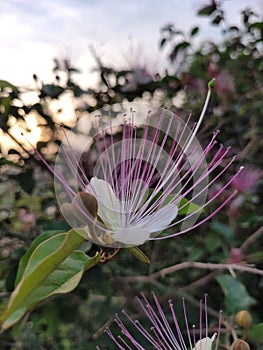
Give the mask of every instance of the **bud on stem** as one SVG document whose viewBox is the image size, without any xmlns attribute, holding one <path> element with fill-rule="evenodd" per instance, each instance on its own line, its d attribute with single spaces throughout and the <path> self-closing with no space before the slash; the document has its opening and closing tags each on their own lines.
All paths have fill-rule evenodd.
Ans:
<svg viewBox="0 0 263 350">
<path fill-rule="evenodd" d="M 252 317 L 250 313 L 246 310 L 242 310 L 238 312 L 235 317 L 236 324 L 241 327 L 247 329 L 251 327 L 253 320 L 252 322 Z"/>
<path fill-rule="evenodd" d="M 241 339 L 239 339 L 235 341 L 233 345 L 233 350 L 250 350 L 250 348 L 249 344 L 245 341 Z"/>
<path fill-rule="evenodd" d="M 208 89 L 211 90 L 214 88 L 216 80 L 215 78 L 214 78 L 210 80 L 208 84 Z"/>
</svg>

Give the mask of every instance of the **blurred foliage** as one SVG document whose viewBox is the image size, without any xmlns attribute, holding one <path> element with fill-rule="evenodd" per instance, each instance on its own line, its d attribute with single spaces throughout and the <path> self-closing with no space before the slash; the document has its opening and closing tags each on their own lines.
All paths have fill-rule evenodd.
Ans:
<svg viewBox="0 0 263 350">
<path fill-rule="evenodd" d="M 194 232 L 171 240 L 144 244 L 143 249 L 150 258 L 152 264 L 146 265 L 136 260 L 126 249 L 107 264 L 97 266 L 84 275 L 79 286 L 74 292 L 48 300 L 0 338 L 0 349 L 53 349 L 58 350 L 94 348 L 99 343 L 109 350 L 114 348 L 109 338 L 103 335 L 103 328 L 109 324 L 114 331 L 113 314 L 123 306 L 139 317 L 133 298 L 140 291 L 148 292 L 155 290 L 164 304 L 171 296 L 174 300 L 183 295 L 189 302 L 189 307 L 196 308 L 196 302 L 205 293 L 209 294 L 209 304 L 212 310 L 224 309 L 224 317 L 230 327 L 222 330 L 221 341 L 228 347 L 233 340 L 231 332 L 235 331 L 239 338 L 245 336 L 254 350 L 262 349 L 263 283 L 262 274 L 215 269 L 210 271 L 191 267 L 152 281 L 143 277 L 181 262 L 234 263 L 247 262 L 262 272 L 263 261 L 262 208 L 263 140 L 262 136 L 263 124 L 263 23 L 258 15 L 250 9 L 242 10 L 240 24 L 233 26 L 226 21 L 222 2 L 210 1 L 199 10 L 198 15 L 207 17 L 212 25 L 222 32 L 220 42 L 198 42 L 199 26 L 194 27 L 185 33 L 178 29 L 172 23 L 161 28 L 160 49 L 168 52 L 167 71 L 163 74 L 149 72 L 146 61 L 143 67 L 134 62 L 134 67 L 124 70 L 106 66 L 93 50 L 96 59 L 99 82 L 95 88 L 84 89 L 78 85 L 76 75 L 81 73 L 69 60 L 54 60 L 54 83 L 44 83 L 34 74 L 34 88 L 20 88 L 4 80 L 0 80 L 0 132 L 1 136 L 0 163 L 0 310 L 5 307 L 9 294 L 13 289 L 19 260 L 35 237 L 45 230 L 65 230 L 69 229 L 58 209 L 53 190 L 52 176 L 36 155 L 28 141 L 32 142 L 49 163 L 53 162 L 62 136 L 61 123 L 70 128 L 82 115 L 102 107 L 106 104 L 142 99 L 175 111 L 184 118 L 192 109 L 194 119 L 200 110 L 208 80 L 216 77 L 216 88 L 205 122 L 199 134 L 201 142 L 206 143 L 213 130 L 220 129 L 220 141 L 226 146 L 231 146 L 238 157 L 240 164 L 246 165 L 245 175 L 233 185 L 240 191 L 229 207 L 222 210 L 210 221 Z M 252 314 L 254 325 L 246 334 L 234 321 L 233 315 L 242 308 L 248 309 Z M 69 99 L 72 103 L 76 118 L 64 120 L 63 108 L 63 99 Z M 30 141 L 36 132 L 27 116 L 33 116 L 39 135 L 38 140 Z M 97 249 L 89 245 L 86 250 L 92 254 Z M 17 124 L 24 134 L 14 131 Z M 132 278 L 139 275 L 141 279 Z"/>
</svg>

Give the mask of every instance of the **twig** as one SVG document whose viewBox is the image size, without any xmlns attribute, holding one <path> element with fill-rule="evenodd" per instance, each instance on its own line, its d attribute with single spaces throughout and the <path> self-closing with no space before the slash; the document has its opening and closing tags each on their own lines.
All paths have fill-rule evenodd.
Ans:
<svg viewBox="0 0 263 350">
<path fill-rule="evenodd" d="M 262 226 L 251 235 L 246 239 L 240 247 L 240 248 L 242 251 L 246 250 L 249 245 L 251 244 L 258 238 L 263 234 L 263 226 Z"/>
<path fill-rule="evenodd" d="M 205 284 L 206 284 L 218 274 L 218 271 L 214 271 L 212 272 L 201 278 L 200 278 L 184 287 L 178 289 L 181 291 L 190 290 L 196 289 Z"/>
<path fill-rule="evenodd" d="M 92 335 L 92 340 L 98 340 L 98 339 L 100 336 L 105 330 L 105 328 L 109 327 L 113 322 L 114 320 L 114 318 L 112 317 L 106 321 L 97 331 L 97 332 Z"/>
<path fill-rule="evenodd" d="M 235 264 L 219 264 L 213 263 L 193 262 L 185 262 L 165 268 L 148 276 L 129 276 L 125 278 L 127 281 L 148 282 L 152 283 L 157 278 L 162 277 L 180 270 L 191 268 L 195 268 L 213 270 L 237 270 L 243 272 L 247 272 L 263 276 L 263 271 L 259 269 L 247 265 Z"/>
</svg>

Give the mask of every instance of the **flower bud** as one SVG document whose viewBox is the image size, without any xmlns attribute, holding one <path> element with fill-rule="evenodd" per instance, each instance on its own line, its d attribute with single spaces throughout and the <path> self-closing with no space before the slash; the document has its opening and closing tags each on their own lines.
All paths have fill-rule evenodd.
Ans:
<svg viewBox="0 0 263 350">
<path fill-rule="evenodd" d="M 208 84 L 208 88 L 211 89 L 213 89 L 215 85 L 216 79 L 214 78 L 210 80 Z"/>
<path fill-rule="evenodd" d="M 85 208 L 91 215 L 91 216 L 95 218 L 97 216 L 98 208 L 98 203 L 95 197 L 89 193 L 83 192 L 79 192 L 75 197 L 72 202 L 72 206 L 76 208 L 75 209 L 79 211 L 81 209 L 85 211 Z"/>
<path fill-rule="evenodd" d="M 245 341 L 241 339 L 239 339 L 235 341 L 233 345 L 233 350 L 250 350 L 250 348 L 249 344 Z"/>
<path fill-rule="evenodd" d="M 237 325 L 246 329 L 250 328 L 252 324 L 252 317 L 250 313 L 246 310 L 241 310 L 236 314 L 235 319 Z"/>
</svg>

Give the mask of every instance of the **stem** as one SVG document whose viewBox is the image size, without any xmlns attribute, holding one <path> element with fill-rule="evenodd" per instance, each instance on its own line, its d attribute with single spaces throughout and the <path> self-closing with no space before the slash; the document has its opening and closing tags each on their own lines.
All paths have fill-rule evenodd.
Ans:
<svg viewBox="0 0 263 350">
<path fill-rule="evenodd" d="M 244 251 L 247 249 L 250 244 L 251 244 L 258 238 L 263 234 L 263 226 L 261 226 L 261 227 L 246 239 L 240 247 L 241 250 Z"/>
<path fill-rule="evenodd" d="M 189 141 L 184 150 L 184 153 L 186 153 L 197 133 L 203 120 L 205 113 L 207 109 L 208 105 L 211 95 L 211 90 L 209 87 L 206 98 L 201 114 L 191 137 Z"/>
<path fill-rule="evenodd" d="M 124 278 L 128 281 L 145 282 L 150 282 L 150 283 L 154 282 L 157 278 L 161 277 L 162 278 L 169 274 L 185 269 L 191 268 L 195 268 L 213 270 L 237 270 L 243 272 L 247 272 L 263 276 L 263 270 L 258 269 L 247 265 L 235 264 L 222 264 L 210 263 L 196 262 L 188 261 L 171 266 L 163 269 L 148 276 L 131 276 Z"/>
</svg>

